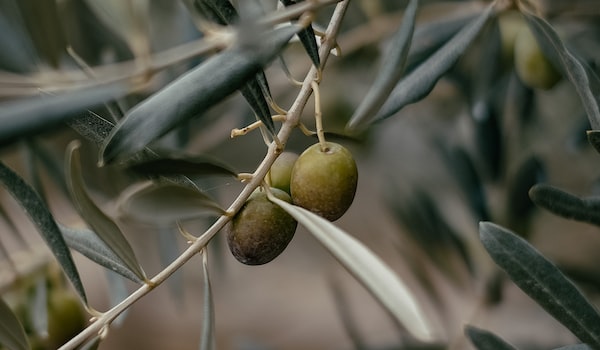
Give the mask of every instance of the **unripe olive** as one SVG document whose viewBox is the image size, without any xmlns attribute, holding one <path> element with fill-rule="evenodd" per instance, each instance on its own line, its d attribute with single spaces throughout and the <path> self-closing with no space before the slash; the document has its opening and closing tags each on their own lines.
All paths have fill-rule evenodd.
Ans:
<svg viewBox="0 0 600 350">
<path fill-rule="evenodd" d="M 57 348 L 65 343 L 82 331 L 85 327 L 85 316 L 81 304 L 78 299 L 67 291 L 62 289 L 51 290 L 48 296 L 48 345 L 52 348 Z"/>
<path fill-rule="evenodd" d="M 228 224 L 226 229 L 228 245 L 233 256 L 242 263 L 248 265 L 260 265 L 270 262 L 282 253 L 293 238 L 297 225 L 297 221 L 280 207 L 268 200 L 265 190 L 256 190 L 248 199 L 244 205 Z M 291 203 L 291 198 L 287 193 L 276 188 L 270 188 L 272 194 L 277 198 Z"/>
<path fill-rule="evenodd" d="M 548 59 L 544 55 L 534 35 L 528 26 L 523 26 L 519 31 L 516 38 L 514 50 L 515 69 L 517 74 L 523 83 L 533 88 L 546 89 L 550 89 L 561 79 L 561 75 Z"/>
<path fill-rule="evenodd" d="M 297 160 L 298 156 L 296 153 L 288 152 L 284 152 L 280 154 L 271 167 L 270 172 L 270 183 L 271 187 L 277 188 L 286 192 L 289 194 L 290 192 L 290 184 L 292 169 L 296 160 Z"/>
<path fill-rule="evenodd" d="M 298 158 L 293 168 L 290 187 L 293 203 L 311 211 L 331 221 L 337 220 L 345 213 L 352 203 L 356 192 L 358 177 L 357 166 L 351 153 L 344 147 L 336 143 L 326 142 L 323 150 L 320 143 L 310 146 Z"/>
</svg>

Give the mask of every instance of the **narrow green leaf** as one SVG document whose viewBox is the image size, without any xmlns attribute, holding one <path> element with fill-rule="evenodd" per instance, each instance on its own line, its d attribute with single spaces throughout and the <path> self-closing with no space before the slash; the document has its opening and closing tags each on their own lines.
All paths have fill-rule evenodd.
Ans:
<svg viewBox="0 0 600 350">
<path fill-rule="evenodd" d="M 128 88 L 123 84 L 113 84 L 100 87 L 87 88 L 57 95 L 48 95 L 24 99 L 0 105 L 0 145 L 7 145 L 21 138 L 50 130 L 58 126 L 63 122 L 77 115 L 85 110 L 116 98 L 124 96 L 128 92 Z"/>
<path fill-rule="evenodd" d="M 82 170 L 79 157 L 79 141 L 74 141 L 69 144 L 66 159 L 67 185 L 74 204 L 77 210 L 81 216 L 92 229 L 106 244 L 125 264 L 129 270 L 133 272 L 141 280 L 146 280 L 146 277 L 134 254 L 133 250 L 114 221 L 98 208 L 86 192 L 82 174 Z"/>
<path fill-rule="evenodd" d="M 144 182 L 144 183 L 133 185 L 123 192 L 117 204 L 120 214 L 125 217 L 129 217 L 146 222 L 155 223 L 173 223 L 177 221 L 182 220 L 198 218 L 205 215 L 215 214 L 219 215 L 225 212 L 214 200 L 207 195 L 197 190 L 188 187 L 166 182 L 162 183 L 150 182 Z"/>
<path fill-rule="evenodd" d="M 307 27 L 300 31 L 297 34 L 306 52 L 312 61 L 316 68 L 320 66 L 319 48 L 316 41 L 315 33 L 311 24 Z M 285 7 L 296 4 L 301 1 L 293 0 L 280 0 Z"/>
<path fill-rule="evenodd" d="M 23 327 L 16 316 L 2 298 L 0 298 L 0 344 L 11 350 L 26 350 L 30 349 L 27 338 Z"/>
<path fill-rule="evenodd" d="M 571 281 L 567 279 L 555 265 L 549 261 L 524 239 L 501 227 L 489 222 L 481 222 L 480 227 L 480 238 L 485 248 L 497 265 L 503 269 L 515 283 L 519 287 L 551 315 L 565 326 L 578 338 L 596 348 L 600 347 L 600 315 L 597 311 Z"/>
<path fill-rule="evenodd" d="M 529 196 L 529 192 L 533 186 L 545 180 L 546 176 L 545 167 L 539 158 L 532 154 L 524 160 L 518 167 L 516 171 L 509 179 L 508 184 L 506 204 L 505 211 L 507 219 L 507 226 L 511 229 L 526 235 L 533 211 L 535 207 Z"/>
<path fill-rule="evenodd" d="M 459 58 L 479 34 L 484 26 L 494 13 L 494 3 L 491 3 L 481 14 L 462 29 L 455 35 L 449 41 L 402 80 L 398 84 L 391 93 L 386 102 L 378 113 L 374 118 L 374 122 L 378 122 L 391 116 L 408 104 L 416 102 L 426 96 L 431 91 L 438 81 L 456 62 Z"/>
<path fill-rule="evenodd" d="M 196 68 L 185 74 L 132 109 L 110 134 L 101 152 L 100 164 L 112 162 L 117 156 L 130 155 L 142 149 L 151 142 L 174 128 L 178 125 L 214 105 L 241 87 L 277 55 L 291 38 L 301 28 L 291 25 L 259 35 L 250 42 L 244 42 L 232 48 L 215 55 Z"/>
<path fill-rule="evenodd" d="M 256 74 L 254 78 L 245 83 L 239 90 L 248 103 L 260 121 L 265 125 L 267 129 L 272 135 L 276 135 L 275 125 L 273 121 L 270 109 L 266 99 L 263 94 L 263 90 L 259 82 L 256 78 L 260 74 Z"/>
<path fill-rule="evenodd" d="M 370 120 L 384 103 L 402 76 L 404 72 L 413 35 L 418 6 L 418 0 L 410 0 L 404 13 L 401 26 L 393 37 L 386 53 L 381 67 L 374 82 L 371 86 L 367 94 L 359 105 L 348 123 L 348 128 L 356 128 Z"/>
<path fill-rule="evenodd" d="M 590 123 L 593 129 L 600 129 L 600 80 L 596 74 L 588 67 L 578 60 L 567 48 L 551 25 L 545 20 L 531 13 L 524 12 L 528 24 L 536 38 L 541 48 L 544 53 L 573 85 L 581 100 Z"/>
<path fill-rule="evenodd" d="M 529 189 L 529 195 L 532 201 L 537 205 L 548 210 L 553 213 L 562 217 L 579 221 L 587 222 L 595 225 L 600 226 L 600 200 L 597 198 L 581 198 L 552 186 L 544 184 L 538 184 Z"/>
<path fill-rule="evenodd" d="M 93 231 L 87 229 L 71 228 L 60 224 L 61 231 L 69 247 L 77 251 L 96 263 L 136 283 L 144 282 L 109 248 L 105 242 L 96 235 Z"/>
<path fill-rule="evenodd" d="M 48 336 L 48 289 L 46 276 L 40 276 L 36 279 L 32 294 L 30 297 L 28 308 L 29 314 L 29 318 L 31 321 L 32 327 L 36 335 L 43 337 Z"/>
<path fill-rule="evenodd" d="M 363 284 L 394 318 L 408 330 L 416 338 L 423 341 L 430 341 L 435 340 L 432 328 L 412 293 L 402 280 L 394 273 L 392 269 L 363 244 L 325 219 L 305 209 L 270 196 L 269 199 L 281 207 L 312 233 L 315 238 L 328 249 L 333 256 L 359 281 Z"/>
<path fill-rule="evenodd" d="M 82 301 L 87 304 L 85 291 L 71 254 L 57 224 L 48 208 L 37 193 L 18 175 L 5 165 L 4 163 L 0 162 L 0 180 L 5 187 L 16 200 L 37 228 L 40 234 L 56 258 L 67 277 L 71 282 Z"/>
<path fill-rule="evenodd" d="M 134 171 L 147 175 L 171 175 L 200 176 L 212 175 L 231 176 L 236 177 L 237 173 L 233 168 L 221 161 L 212 157 L 204 155 L 189 155 L 162 153 L 154 159 L 148 159 L 140 161 L 135 161 L 128 164 L 128 168 Z"/>
<path fill-rule="evenodd" d="M 208 258 L 206 248 L 202 252 L 203 283 L 204 288 L 203 307 L 203 317 L 201 337 L 199 350 L 212 350 L 216 348 L 216 341 L 214 331 L 215 317 L 213 295 L 209 276 L 208 263 Z"/>
<path fill-rule="evenodd" d="M 476 348 L 478 350 L 516 350 L 516 348 L 505 341 L 498 336 L 486 330 L 480 329 L 470 325 L 466 325 L 464 329 L 466 335 L 470 340 Z"/>
</svg>

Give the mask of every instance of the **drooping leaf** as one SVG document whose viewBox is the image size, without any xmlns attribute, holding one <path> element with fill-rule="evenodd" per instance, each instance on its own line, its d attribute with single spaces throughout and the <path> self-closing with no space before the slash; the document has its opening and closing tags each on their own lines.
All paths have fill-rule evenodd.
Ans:
<svg viewBox="0 0 600 350">
<path fill-rule="evenodd" d="M 312 25 L 308 25 L 307 27 L 300 31 L 297 34 L 306 52 L 312 61 L 315 67 L 320 67 L 319 48 L 316 41 L 315 33 L 312 27 Z M 282 4 L 286 7 L 297 3 L 300 1 L 294 0 L 280 0 Z"/>
<path fill-rule="evenodd" d="M 203 305 L 203 316 L 201 337 L 199 350 L 212 350 L 216 348 L 216 341 L 214 331 L 215 319 L 213 295 L 209 276 L 207 252 L 205 248 L 202 252 L 203 283 L 204 288 Z"/>
<path fill-rule="evenodd" d="M 112 162 L 117 156 L 130 155 L 142 149 L 151 142 L 174 128 L 181 123 L 193 117 L 217 103 L 242 86 L 276 56 L 294 34 L 298 31 L 300 27 L 291 25 L 258 35 L 253 42 L 243 42 L 208 59 L 198 67 L 185 74 L 155 94 L 133 108 L 110 134 L 101 152 L 100 164 Z"/>
<path fill-rule="evenodd" d="M 163 223 L 173 223 L 180 220 L 198 218 L 205 215 L 215 214 L 219 215 L 225 212 L 211 197 L 197 190 L 188 187 L 166 182 L 162 183 L 150 182 L 146 182 L 131 186 L 122 193 L 117 205 L 121 215 L 146 222 Z"/>
<path fill-rule="evenodd" d="M 405 68 L 409 50 L 411 45 L 418 6 L 418 0 L 411 0 L 408 4 L 403 16 L 401 25 L 393 37 L 390 44 L 378 73 L 366 96 L 362 100 L 348 123 L 348 128 L 356 128 L 370 120 L 384 103 L 402 76 Z"/>
<path fill-rule="evenodd" d="M 428 342 L 435 339 L 432 327 L 412 293 L 403 281 L 394 273 L 392 269 L 363 244 L 327 220 L 305 209 L 278 199 L 269 195 L 269 199 L 282 208 L 292 216 L 308 230 L 356 279 L 362 283 L 393 317 L 411 333 L 417 339 Z"/>
<path fill-rule="evenodd" d="M 403 79 L 398 84 L 393 90 L 390 95 L 373 120 L 375 122 L 380 121 L 389 117 L 397 112 L 406 105 L 416 102 L 426 96 L 431 91 L 438 81 L 456 62 L 459 58 L 478 35 L 483 27 L 494 13 L 494 4 L 491 4 L 478 16 L 456 34 L 443 46 Z"/>
<path fill-rule="evenodd" d="M 478 350 L 516 350 L 516 348 L 502 339 L 498 336 L 486 330 L 474 327 L 475 326 L 466 325 L 464 329 L 466 335 L 470 340 L 476 348 Z"/>
<path fill-rule="evenodd" d="M 23 209 L 37 228 L 39 233 L 42 237 L 56 258 L 61 267 L 84 303 L 87 303 L 85 291 L 71 254 L 57 224 L 48 208 L 35 191 L 18 175 L 4 164 L 0 161 L 0 180 L 6 188 Z"/>
<path fill-rule="evenodd" d="M 28 98 L 0 105 L 0 146 L 9 144 L 21 138 L 50 130 L 58 126 L 63 122 L 77 115 L 87 109 L 99 105 L 110 100 L 124 96 L 128 90 L 126 85 L 121 83 L 97 87 L 87 88 L 65 93 Z"/>
<path fill-rule="evenodd" d="M 88 229 L 83 229 L 68 227 L 60 224 L 61 231 L 69 247 L 77 251 L 96 263 L 134 282 L 139 283 L 143 282 L 106 244 L 103 240 L 98 237 L 94 232 Z"/>
<path fill-rule="evenodd" d="M 136 161 L 128 164 L 128 168 L 134 171 L 147 175 L 164 175 L 168 176 L 178 174 L 192 177 L 195 176 L 218 175 L 225 176 L 237 176 L 237 172 L 228 165 L 215 158 L 204 155 L 189 155 L 162 153 L 155 159 L 148 159 L 141 161 Z"/>
<path fill-rule="evenodd" d="M 103 212 L 92 200 L 86 191 L 81 169 L 79 150 L 80 145 L 78 141 L 73 141 L 68 145 L 66 160 L 67 185 L 75 207 L 81 216 L 102 241 L 124 262 L 128 269 L 136 275 L 141 280 L 146 280 L 145 274 L 142 268 L 139 264 L 133 250 L 119 228 L 114 221 Z"/>
<path fill-rule="evenodd" d="M 276 134 L 275 126 L 273 121 L 268 103 L 263 93 L 261 86 L 256 78 L 254 78 L 245 83 L 239 90 L 254 112 L 257 118 L 265 125 L 267 129 L 272 135 Z M 259 74 L 255 75 L 259 77 Z M 266 82 L 265 78 L 264 82 Z"/>
<path fill-rule="evenodd" d="M 533 211 L 535 207 L 529 196 L 530 189 L 535 185 L 546 180 L 546 173 L 544 165 L 540 159 L 536 155 L 531 155 L 521 162 L 515 172 L 508 181 L 508 185 L 505 214 L 508 228 L 521 233 L 527 237 L 529 225 Z"/>
<path fill-rule="evenodd" d="M 588 198 L 581 198 L 550 185 L 542 184 L 537 184 L 530 189 L 529 194 L 532 201 L 537 205 L 548 210 L 553 213 L 562 217 L 579 221 L 587 222 L 595 225 L 600 226 L 600 200 L 594 197 Z"/>
<path fill-rule="evenodd" d="M 528 12 L 524 12 L 525 18 L 543 52 L 573 85 L 580 98 L 585 111 L 593 129 L 600 129 L 600 79 L 590 68 L 585 65 L 567 48 L 551 25 L 546 20 Z"/>
<path fill-rule="evenodd" d="M 11 350 L 26 350 L 30 349 L 25 331 L 17 317 L 1 297 L 0 299 L 0 344 Z"/>
<path fill-rule="evenodd" d="M 501 227 L 489 222 L 481 222 L 480 227 L 480 237 L 484 246 L 496 264 L 506 272 L 514 283 L 556 319 L 569 329 L 578 338 L 596 348 L 600 347 L 600 314 L 571 281 L 567 279 L 555 265 L 548 260 L 524 239 Z"/>
</svg>

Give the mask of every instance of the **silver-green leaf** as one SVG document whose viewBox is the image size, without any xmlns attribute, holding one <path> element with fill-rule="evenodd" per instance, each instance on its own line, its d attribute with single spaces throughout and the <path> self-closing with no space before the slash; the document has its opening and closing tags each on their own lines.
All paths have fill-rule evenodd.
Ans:
<svg viewBox="0 0 600 350">
<path fill-rule="evenodd" d="M 0 161 L 0 180 L 4 186 L 16 200 L 38 229 L 38 231 L 56 258 L 67 277 L 73 285 L 80 298 L 87 304 L 87 300 L 84 288 L 70 251 L 62 235 L 58 226 L 49 209 L 34 189 L 29 185 L 17 174 Z"/>
<path fill-rule="evenodd" d="M 11 350 L 26 350 L 30 349 L 27 338 L 23 327 L 16 316 L 2 298 L 0 298 L 0 344 Z"/>
<path fill-rule="evenodd" d="M 582 341 L 595 348 L 600 348 L 600 314 L 571 281 L 565 277 L 559 269 L 525 240 L 510 231 L 490 222 L 481 222 L 479 228 L 481 241 L 495 263 L 507 273 L 513 282 L 557 320 L 565 326 Z"/>
<path fill-rule="evenodd" d="M 486 330 L 481 329 L 470 325 L 466 325 L 464 330 L 466 335 L 470 340 L 476 348 L 478 350 L 516 350 L 516 348 L 495 334 Z"/>
<path fill-rule="evenodd" d="M 140 266 L 130 245 L 115 222 L 102 211 L 92 200 L 86 191 L 83 179 L 79 151 L 80 141 L 74 141 L 68 145 L 66 160 L 67 185 L 74 204 L 77 210 L 81 216 L 92 229 L 106 244 L 125 264 L 130 271 L 134 272 L 137 277 L 141 280 L 146 280 L 145 274 L 141 266 Z"/>
<path fill-rule="evenodd" d="M 292 216 L 308 230 L 357 280 L 361 282 L 397 321 L 401 324 L 417 339 L 428 342 L 435 340 L 435 336 L 430 322 L 426 317 L 413 294 L 403 281 L 394 273 L 392 269 L 363 244 L 327 220 L 305 209 L 270 196 L 269 199 L 281 207 Z"/>
</svg>

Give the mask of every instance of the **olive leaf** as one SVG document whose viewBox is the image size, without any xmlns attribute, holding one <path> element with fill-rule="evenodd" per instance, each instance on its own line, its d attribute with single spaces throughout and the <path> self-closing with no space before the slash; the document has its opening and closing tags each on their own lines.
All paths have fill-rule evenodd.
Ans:
<svg viewBox="0 0 600 350">
<path fill-rule="evenodd" d="M 555 350 L 591 350 L 593 349 L 589 346 L 585 344 L 578 344 L 574 345 L 570 345 L 554 349 Z"/>
<path fill-rule="evenodd" d="M 310 23 L 307 27 L 299 31 L 297 35 L 305 50 L 308 55 L 312 61 L 315 67 L 320 67 L 320 63 L 319 48 L 317 44 L 314 31 Z M 287 7 L 298 3 L 300 1 L 294 0 L 279 0 L 283 5 Z"/>
<path fill-rule="evenodd" d="M 516 350 L 516 348 L 502 339 L 498 336 L 486 330 L 481 329 L 470 325 L 466 325 L 464 329 L 466 335 L 470 340 L 476 348 L 478 350 Z"/>
<path fill-rule="evenodd" d="M 243 42 L 210 58 L 196 68 L 183 75 L 129 111 L 110 134 L 102 148 L 100 162 L 102 164 L 111 162 L 118 156 L 130 155 L 142 149 L 151 142 L 174 128 L 181 123 L 216 104 L 242 86 L 276 56 L 300 27 L 291 25 L 261 34 L 249 42 Z"/>
<path fill-rule="evenodd" d="M 429 94 L 438 81 L 456 62 L 481 31 L 484 26 L 494 13 L 494 3 L 492 3 L 478 16 L 456 34 L 443 46 L 404 78 L 398 84 L 392 91 L 387 100 L 372 121 L 378 122 L 391 116 L 408 104 L 416 102 Z"/>
<path fill-rule="evenodd" d="M 105 270 L 106 280 L 107 278 L 109 304 L 112 308 L 119 304 L 129 296 L 129 292 L 125 284 L 125 280 L 119 276 L 118 272 L 113 271 L 109 270 Z M 111 327 L 117 327 L 123 324 L 129 313 L 129 309 L 125 309 L 115 320 L 111 322 Z"/>
<path fill-rule="evenodd" d="M 33 292 L 29 297 L 28 309 L 29 313 L 28 317 L 31 321 L 33 331 L 40 336 L 44 336 L 48 334 L 48 289 L 46 276 L 38 276 L 33 287 Z"/>
<path fill-rule="evenodd" d="M 67 227 L 63 225 L 59 225 L 62 233 L 69 247 L 77 251 L 96 263 L 136 283 L 144 282 L 125 264 L 103 240 L 99 238 L 97 234 L 88 229 Z"/>
<path fill-rule="evenodd" d="M 84 288 L 70 251 L 49 209 L 34 189 L 29 185 L 18 175 L 4 164 L 0 161 L 0 180 L 6 188 L 23 209 L 37 228 L 39 233 L 42 237 L 56 258 L 67 277 L 70 281 L 83 302 L 87 304 L 87 300 Z"/>
<path fill-rule="evenodd" d="M 121 194 L 117 206 L 121 215 L 146 222 L 161 223 L 173 223 L 177 221 L 196 218 L 209 214 L 223 214 L 225 211 L 212 198 L 196 189 L 167 182 L 144 182 L 144 183 L 132 185 Z"/>
<path fill-rule="evenodd" d="M 272 121 L 271 114 L 267 98 L 271 98 L 267 80 L 264 71 L 260 70 L 253 79 L 249 79 L 239 90 L 242 95 L 246 100 L 256 115 L 263 123 L 272 135 L 276 134 L 274 122 Z M 197 11 L 204 17 L 221 25 L 231 25 L 238 24 L 240 18 L 234 6 L 227 0 L 186 0 L 187 7 L 193 12 Z"/>
<path fill-rule="evenodd" d="M 1 297 L 0 299 L 0 344 L 11 350 L 26 350 L 30 349 L 25 331 L 17 317 Z"/>
<path fill-rule="evenodd" d="M 535 208 L 534 204 L 529 196 L 529 192 L 532 187 L 546 179 L 546 173 L 544 165 L 540 159 L 534 155 L 530 155 L 518 165 L 517 169 L 513 175 L 509 178 L 508 185 L 505 214 L 507 219 L 507 226 L 512 229 L 525 235 L 527 235 L 528 228 L 532 213 Z"/>
<path fill-rule="evenodd" d="M 280 206 L 306 228 L 357 280 L 361 282 L 395 319 L 402 325 L 416 338 L 422 341 L 431 341 L 435 339 L 432 327 L 411 291 L 401 279 L 382 260 L 363 244 L 327 220 L 303 208 L 288 203 L 270 195 L 268 199 Z"/>
<path fill-rule="evenodd" d="M 4 70 L 16 73 L 24 73 L 32 71 L 37 66 L 36 54 L 30 37 L 22 24 L 20 13 L 16 2 L 3 2 L 0 6 L 0 47 L 4 48 L 0 52 L 0 68 Z"/>
<path fill-rule="evenodd" d="M 529 195 L 532 201 L 537 205 L 548 210 L 553 213 L 562 217 L 569 219 L 586 222 L 600 226 L 600 200 L 594 197 L 588 198 L 581 198 L 550 185 L 542 184 L 538 184 L 529 189 Z"/>
<path fill-rule="evenodd" d="M 124 96 L 128 91 L 128 87 L 120 82 L 109 85 L 82 89 L 65 93 L 27 98 L 1 105 L 0 112 L 0 145 L 6 145 L 24 137 L 34 135 L 40 132 L 47 131 L 58 126 L 63 122 L 77 115 L 85 110 L 116 98 Z"/>
<path fill-rule="evenodd" d="M 408 4 L 403 16 L 401 25 L 389 44 L 388 52 L 384 55 L 384 60 L 375 80 L 371 86 L 367 94 L 359 105 L 348 123 L 348 128 L 356 128 L 373 117 L 386 100 L 402 76 L 404 72 L 413 35 L 418 6 L 418 0 L 411 0 Z"/>
<path fill-rule="evenodd" d="M 600 347 L 600 314 L 571 281 L 565 277 L 559 269 L 526 241 L 510 231 L 490 222 L 481 222 L 479 228 L 481 241 L 495 263 L 507 273 L 513 282 L 557 320 L 569 329 L 578 338 L 596 348 Z"/>
<path fill-rule="evenodd" d="M 529 12 L 524 12 L 525 18 L 536 39 L 544 53 L 553 64 L 562 71 L 563 75 L 573 84 L 581 100 L 590 123 L 593 129 L 600 129 L 600 80 L 596 74 L 588 67 L 581 62 L 576 56 L 572 54 L 549 23 L 545 20 Z"/>
<path fill-rule="evenodd" d="M 587 130 L 586 133 L 588 141 L 594 148 L 599 154 L 600 152 L 600 130 Z"/>
<path fill-rule="evenodd" d="M 79 150 L 80 145 L 79 141 L 73 141 L 68 145 L 65 168 L 68 175 L 66 179 L 68 188 L 75 207 L 81 216 L 98 236 L 125 264 L 129 270 L 135 274 L 139 279 L 145 281 L 146 277 L 142 268 L 139 264 L 133 250 L 119 228 L 114 221 L 103 212 L 92 200 L 86 191 L 81 169 Z"/>
<path fill-rule="evenodd" d="M 237 172 L 228 165 L 217 159 L 206 155 L 195 155 L 169 154 L 169 152 L 160 152 L 155 159 L 148 159 L 140 161 L 133 161 L 127 164 L 128 168 L 136 172 L 148 175 L 164 175 L 168 176 L 178 174 L 192 177 L 193 176 L 218 175 L 237 177 Z"/>
<path fill-rule="evenodd" d="M 216 348 L 216 341 L 214 331 L 215 319 L 213 295 L 209 276 L 207 251 L 206 248 L 202 250 L 202 259 L 203 281 L 204 288 L 203 309 L 203 318 L 200 345 L 200 350 L 211 350 Z"/>
</svg>

